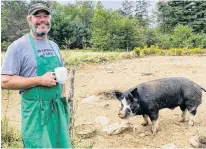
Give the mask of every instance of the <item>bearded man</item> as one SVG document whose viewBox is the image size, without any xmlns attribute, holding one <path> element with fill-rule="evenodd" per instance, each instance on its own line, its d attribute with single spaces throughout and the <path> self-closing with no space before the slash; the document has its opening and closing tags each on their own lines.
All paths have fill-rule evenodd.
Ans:
<svg viewBox="0 0 206 149">
<path fill-rule="evenodd" d="M 1 87 L 4 89 L 20 90 L 21 98 L 21 109 L 22 123 L 21 128 L 23 144 L 25 148 L 71 148 L 71 143 L 69 133 L 70 116 L 69 109 L 66 99 L 65 88 L 63 85 L 57 83 L 53 74 L 55 68 L 63 66 L 63 62 L 58 45 L 54 42 L 47 39 L 47 34 L 51 27 L 51 12 L 43 3 L 37 3 L 30 6 L 28 13 L 27 19 L 30 29 L 30 33 L 13 42 L 8 48 L 2 65 L 1 78 L 2 76 Z"/>
</svg>

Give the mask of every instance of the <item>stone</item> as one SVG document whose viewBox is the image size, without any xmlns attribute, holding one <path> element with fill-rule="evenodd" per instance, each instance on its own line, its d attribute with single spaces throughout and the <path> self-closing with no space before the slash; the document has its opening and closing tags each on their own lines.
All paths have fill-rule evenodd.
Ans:
<svg viewBox="0 0 206 149">
<path fill-rule="evenodd" d="M 106 126 L 109 122 L 110 120 L 105 116 L 98 116 L 97 118 L 96 116 L 95 122 L 98 123 L 102 126 Z"/>
<path fill-rule="evenodd" d="M 171 143 L 172 144 L 167 144 L 159 148 L 162 149 L 178 149 L 176 145 Z"/>
<path fill-rule="evenodd" d="M 103 128 L 103 132 L 109 135 L 114 135 L 122 133 L 123 131 L 131 128 L 131 124 L 127 121 L 122 121 L 120 122 L 114 123 Z"/>
<path fill-rule="evenodd" d="M 81 100 L 83 101 L 81 102 L 86 103 L 91 103 L 99 100 L 99 98 L 97 96 L 93 95 L 91 96 L 90 96 Z"/>
</svg>

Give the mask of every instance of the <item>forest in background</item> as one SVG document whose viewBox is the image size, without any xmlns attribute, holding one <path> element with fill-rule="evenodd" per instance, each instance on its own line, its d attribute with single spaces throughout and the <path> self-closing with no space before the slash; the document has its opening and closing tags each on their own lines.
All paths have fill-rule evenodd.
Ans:
<svg viewBox="0 0 206 149">
<path fill-rule="evenodd" d="M 152 11 L 152 15 L 149 16 L 150 1 L 140 0 L 134 1 L 124 0 L 122 3 L 122 8 L 117 10 L 107 9 L 102 5 L 101 1 L 84 1 L 78 0 L 73 4 L 63 5 L 56 1 L 2 1 L 1 4 L 1 49 L 5 51 L 10 43 L 27 33 L 28 33 L 29 29 L 26 19 L 29 6 L 34 3 L 39 2 L 46 3 L 52 11 L 52 27 L 49 33 L 49 38 L 55 41 L 59 45 L 61 49 L 79 49 L 99 51 L 130 51 L 136 48 L 152 47 L 157 47 L 161 49 L 180 48 L 195 48 L 206 49 L 206 1 L 173 0 L 165 1 L 158 1 L 156 4 L 156 9 Z"/>
</svg>

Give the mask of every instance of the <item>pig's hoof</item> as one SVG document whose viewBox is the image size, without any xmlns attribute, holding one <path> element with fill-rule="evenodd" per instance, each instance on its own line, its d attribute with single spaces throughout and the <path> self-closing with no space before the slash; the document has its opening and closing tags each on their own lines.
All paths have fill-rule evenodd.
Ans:
<svg viewBox="0 0 206 149">
<path fill-rule="evenodd" d="M 155 136 L 157 133 L 157 131 L 152 131 L 152 135 Z"/>
<path fill-rule="evenodd" d="M 193 125 L 194 127 L 194 122 L 190 121 L 189 121 L 188 125 L 192 127 Z"/>
<path fill-rule="evenodd" d="M 152 130 L 151 130 L 153 135 L 155 136 L 157 133 L 157 129 L 152 128 Z"/>
<path fill-rule="evenodd" d="M 182 118 L 180 118 L 179 122 L 186 122 L 186 120 Z"/>
<path fill-rule="evenodd" d="M 148 121 L 147 123 L 145 122 L 140 125 L 145 126 L 149 125 Z"/>
</svg>

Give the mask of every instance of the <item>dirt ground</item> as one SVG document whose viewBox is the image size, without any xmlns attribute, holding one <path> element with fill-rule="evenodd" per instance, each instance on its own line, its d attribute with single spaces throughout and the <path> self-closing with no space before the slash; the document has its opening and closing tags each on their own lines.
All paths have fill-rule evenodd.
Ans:
<svg viewBox="0 0 206 149">
<path fill-rule="evenodd" d="M 138 128 L 138 131 L 127 130 L 122 132 L 121 134 L 109 136 L 103 133 L 102 131 L 106 124 L 101 124 L 97 119 L 98 116 L 103 116 L 107 117 L 109 121 L 107 125 L 122 121 L 117 115 L 118 113 L 118 106 L 119 102 L 111 96 L 112 90 L 118 90 L 123 91 L 143 82 L 156 79 L 168 77 L 186 77 L 206 88 L 206 81 L 205 77 L 206 71 L 206 56 L 172 57 L 161 57 L 150 57 L 128 60 L 123 60 L 121 61 L 93 66 L 83 66 L 76 75 L 75 82 L 75 119 L 75 125 L 85 124 L 90 123 L 94 124 L 97 130 L 96 134 L 93 137 L 85 139 L 81 139 L 74 144 L 78 147 L 111 148 L 147 148 L 160 147 L 166 144 L 172 143 L 181 148 L 187 148 L 192 147 L 189 143 L 190 137 L 196 135 L 206 135 L 206 109 L 206 93 L 203 91 L 203 103 L 198 107 L 198 111 L 196 117 L 196 124 L 192 127 L 188 127 L 187 122 L 183 123 L 179 122 L 181 112 L 179 108 L 175 108 L 174 110 L 166 109 L 161 110 L 159 114 L 159 125 L 160 129 L 155 137 L 150 132 L 150 126 L 143 127 L 141 124 L 143 120 L 142 116 L 136 116 L 127 120 Z M 89 99 L 94 99 L 90 101 Z M 145 136 L 145 132 L 147 132 Z"/>
<path fill-rule="evenodd" d="M 175 57 L 169 56 L 165 57 L 158 56 L 156 57 L 147 57 L 128 60 L 124 60 L 97 65 L 87 65 L 83 66 L 76 71 L 75 81 L 74 102 L 74 122 L 75 126 L 89 123 L 93 124 L 97 130 L 96 134 L 92 137 L 84 139 L 75 138 L 75 147 L 112 148 L 157 148 L 169 143 L 173 143 L 179 148 L 187 148 L 191 147 L 189 143 L 190 137 L 196 135 L 205 135 L 206 133 L 206 110 L 206 93 L 203 91 L 203 102 L 198 108 L 195 127 L 187 127 L 187 122 L 183 123 L 178 121 L 181 115 L 181 112 L 179 108 L 175 108 L 174 110 L 166 109 L 161 110 L 159 114 L 159 125 L 160 129 L 155 137 L 150 132 L 150 126 L 143 127 L 141 124 L 143 120 L 142 116 L 136 116 L 127 120 L 138 128 L 134 133 L 131 129 L 123 131 L 121 134 L 109 136 L 102 132 L 102 129 L 107 125 L 122 121 L 118 116 L 118 108 L 119 102 L 111 94 L 113 90 L 117 90 L 124 91 L 141 83 L 151 80 L 168 77 L 186 77 L 206 88 L 206 81 L 205 77 L 206 71 L 206 56 L 179 56 Z M 2 106 L 2 113 L 5 113 L 7 108 L 7 114 L 17 128 L 20 122 L 19 115 L 19 102 L 20 96 L 11 92 L 10 97 L 3 95 Z M 97 119 L 98 116 L 103 116 L 108 118 L 108 123 L 102 124 Z M 94 99 L 91 101 L 86 99 Z M 5 90 L 3 94 L 7 93 Z"/>
</svg>

